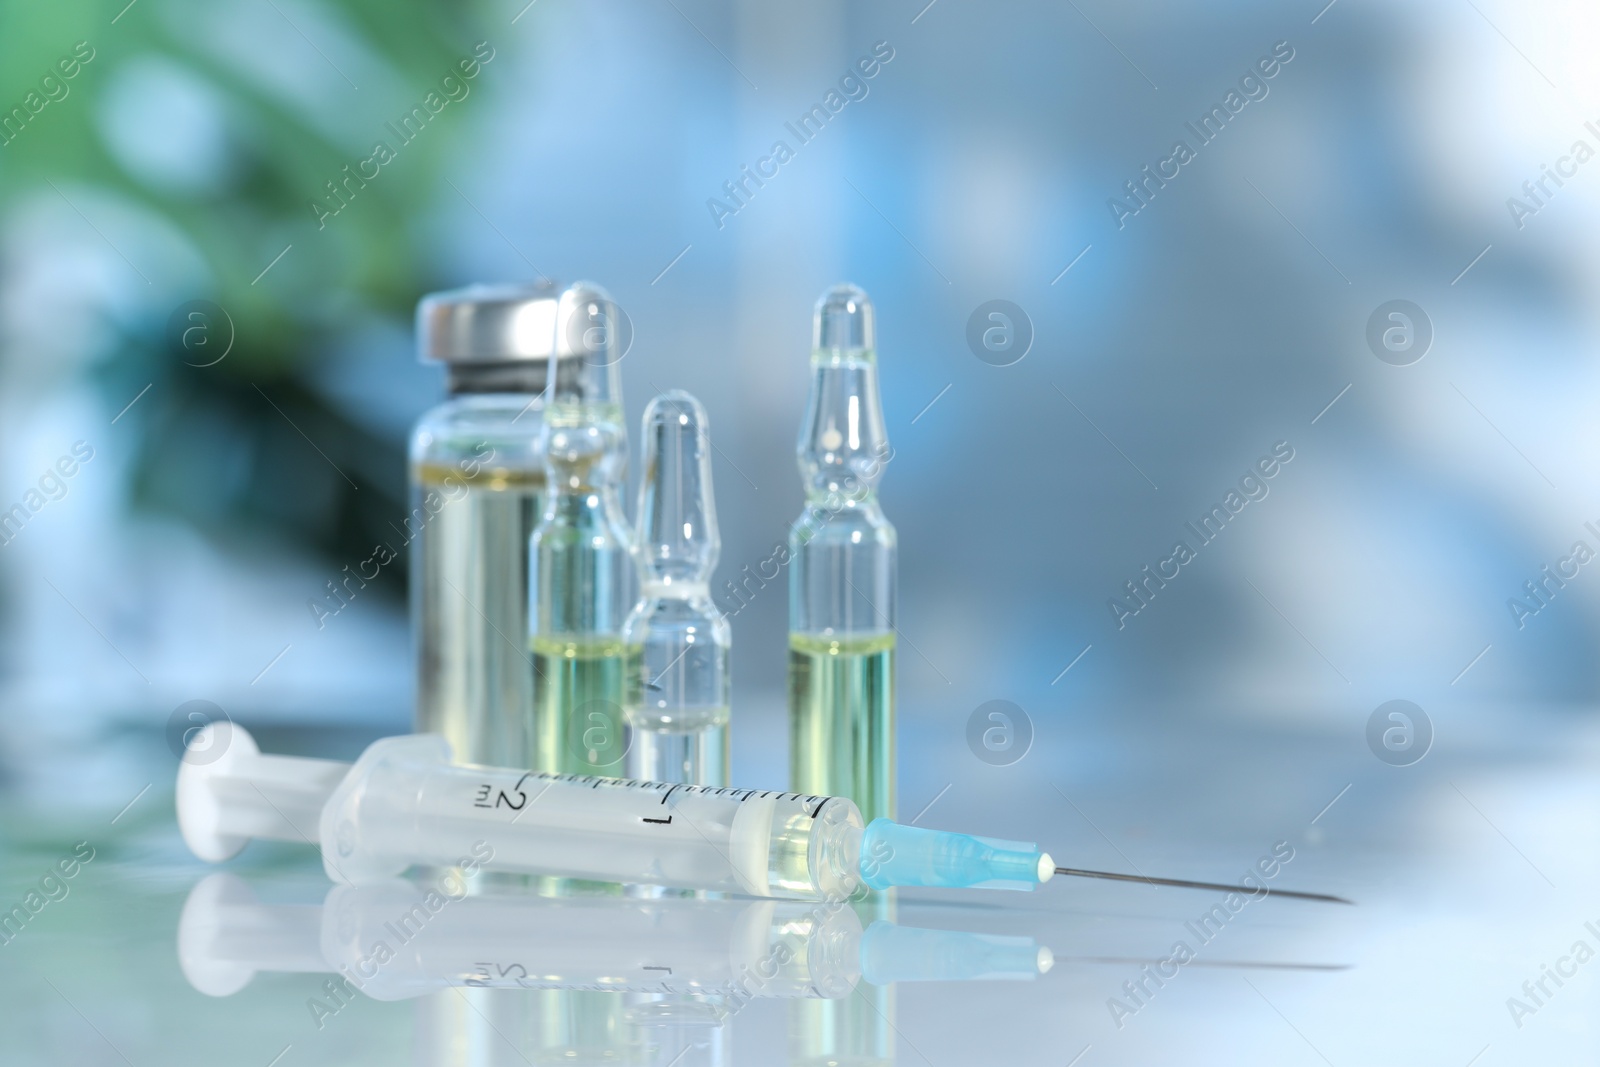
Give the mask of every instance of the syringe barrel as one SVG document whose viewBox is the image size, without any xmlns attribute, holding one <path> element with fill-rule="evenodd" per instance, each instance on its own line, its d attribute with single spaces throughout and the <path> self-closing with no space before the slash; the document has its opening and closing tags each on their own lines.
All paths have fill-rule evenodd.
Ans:
<svg viewBox="0 0 1600 1067">
<path fill-rule="evenodd" d="M 446 867 L 469 864 L 490 870 L 804 899 L 844 899 L 857 887 L 862 823 L 858 808 L 843 798 L 451 765 L 449 747 L 441 738 L 421 735 L 385 739 L 370 746 L 323 809 L 320 831 L 326 872 L 337 882 L 359 885 L 394 876 L 414 864 Z"/>
</svg>

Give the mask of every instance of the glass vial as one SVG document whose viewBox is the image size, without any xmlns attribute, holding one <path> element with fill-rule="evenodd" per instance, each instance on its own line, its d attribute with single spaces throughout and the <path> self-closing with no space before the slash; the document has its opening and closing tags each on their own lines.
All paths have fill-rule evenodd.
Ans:
<svg viewBox="0 0 1600 1067">
<path fill-rule="evenodd" d="M 541 437 L 543 398 L 556 317 L 557 291 L 553 286 L 475 286 L 425 297 L 416 315 L 420 359 L 445 364 L 449 399 L 422 416 L 409 442 L 411 509 L 403 524 L 411 547 L 411 604 L 417 676 L 415 728 L 447 737 L 458 761 L 505 766 L 526 766 L 532 753 L 533 684 L 526 642 L 530 588 L 528 542 L 542 511 L 545 468 Z"/>
</svg>

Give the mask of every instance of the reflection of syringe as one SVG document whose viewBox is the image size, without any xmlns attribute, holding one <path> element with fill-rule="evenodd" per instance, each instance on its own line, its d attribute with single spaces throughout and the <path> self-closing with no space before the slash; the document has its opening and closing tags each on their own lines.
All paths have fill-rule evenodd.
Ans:
<svg viewBox="0 0 1600 1067">
<path fill-rule="evenodd" d="M 216 862 L 236 854 L 252 836 L 321 844 L 325 870 L 336 882 L 367 884 L 397 875 L 415 864 L 449 868 L 475 858 L 498 871 L 808 899 L 843 900 L 859 887 L 926 886 L 1031 889 L 1059 872 L 1263 895 L 1268 891 L 1058 868 L 1036 845 L 917 828 L 878 818 L 864 828 L 857 807 L 845 798 L 453 765 L 449 744 L 433 734 L 390 738 L 373 743 L 354 765 L 325 760 L 262 755 L 245 729 L 222 720 L 197 733 L 178 772 L 177 807 L 183 838 L 198 857 Z M 1272 889 L 1282 896 L 1316 896 Z"/>
<path fill-rule="evenodd" d="M 399 1000 L 454 986 L 593 990 L 716 995 L 721 1013 L 750 998 L 841 998 L 863 977 L 872 982 L 1034 978 L 1051 968 L 1053 954 L 1029 938 L 899 927 L 880 921 L 863 933 L 853 909 L 839 904 L 675 898 L 456 896 L 462 885 L 423 886 L 397 879 L 362 887 L 335 886 L 322 906 L 260 904 L 243 880 L 216 873 L 200 881 L 191 892 L 179 920 L 178 950 L 181 967 L 195 989 L 214 997 L 235 993 L 259 970 L 337 974 L 374 1000 Z"/>
</svg>

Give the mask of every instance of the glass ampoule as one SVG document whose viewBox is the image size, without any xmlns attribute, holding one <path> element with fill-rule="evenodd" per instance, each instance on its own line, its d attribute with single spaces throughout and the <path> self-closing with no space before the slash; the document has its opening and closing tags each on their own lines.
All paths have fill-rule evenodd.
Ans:
<svg viewBox="0 0 1600 1067">
<path fill-rule="evenodd" d="M 873 307 L 861 289 L 843 284 L 824 293 L 815 308 L 810 394 L 796 452 L 806 492 L 805 510 L 791 528 L 789 698 L 792 789 L 851 797 L 867 819 L 895 816 L 894 699 L 897 537 L 878 502 L 875 488 L 891 455 L 879 397 Z"/>
<path fill-rule="evenodd" d="M 897 540 L 895 530 L 884 516 L 874 490 L 891 453 L 881 409 L 876 366 L 874 309 L 863 291 L 843 284 L 825 292 L 815 307 L 810 393 L 796 452 L 806 492 L 805 509 L 791 528 L 789 688 L 791 787 L 798 791 L 849 795 L 867 819 L 895 816 L 894 684 Z M 893 988 L 871 988 L 840 1004 L 790 1006 L 790 1067 L 876 1067 L 893 1062 L 895 1001 Z M 874 894 L 854 905 L 864 922 L 895 918 L 891 894 Z"/>
<path fill-rule="evenodd" d="M 543 446 L 547 485 L 543 515 L 529 542 L 535 576 L 530 641 L 534 671 L 535 769 L 621 775 L 624 743 L 622 706 L 625 694 L 624 622 L 632 602 L 633 567 L 630 535 L 619 495 L 626 476 L 627 446 L 618 363 L 623 353 L 620 310 L 602 288 L 579 282 L 560 294 L 555 322 L 555 356 L 545 401 Z"/>
<path fill-rule="evenodd" d="M 731 627 L 710 598 L 709 581 L 721 548 L 712 487 L 708 421 L 702 405 L 688 392 L 670 391 L 652 399 L 642 419 L 642 475 L 634 540 L 641 594 L 623 630 L 628 657 L 626 715 L 631 731 L 625 763 L 628 778 L 719 787 L 729 785 L 729 662 Z M 682 1049 L 683 1067 L 711 1067 L 732 1061 L 724 998 L 716 995 L 630 993 L 625 1017 L 651 1034 L 657 1045 Z M 636 885 L 626 892 L 645 899 L 708 894 Z"/>
<path fill-rule="evenodd" d="M 627 762 L 629 778 L 720 786 L 728 785 L 729 659 L 732 629 L 710 597 L 709 581 L 721 548 L 713 495 L 707 416 L 701 404 L 687 392 L 671 391 L 653 399 L 643 417 L 644 473 L 640 488 L 635 539 L 641 595 L 624 628 L 629 662 L 626 714 L 633 731 Z"/>
</svg>

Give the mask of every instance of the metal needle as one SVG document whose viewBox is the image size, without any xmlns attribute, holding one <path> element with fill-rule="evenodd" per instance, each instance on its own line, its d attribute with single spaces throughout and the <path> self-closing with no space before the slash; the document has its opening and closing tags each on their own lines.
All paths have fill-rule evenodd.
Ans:
<svg viewBox="0 0 1600 1067">
<path fill-rule="evenodd" d="M 1153 878 L 1144 876 L 1059 867 L 1055 867 L 1055 873 L 1059 875 L 1084 877 L 1158 885 L 1256 895 L 1255 891 L 1245 886 L 1165 878 Z M 1332 895 L 1267 888 L 1268 895 L 1351 905 L 1352 901 Z"/>
</svg>

